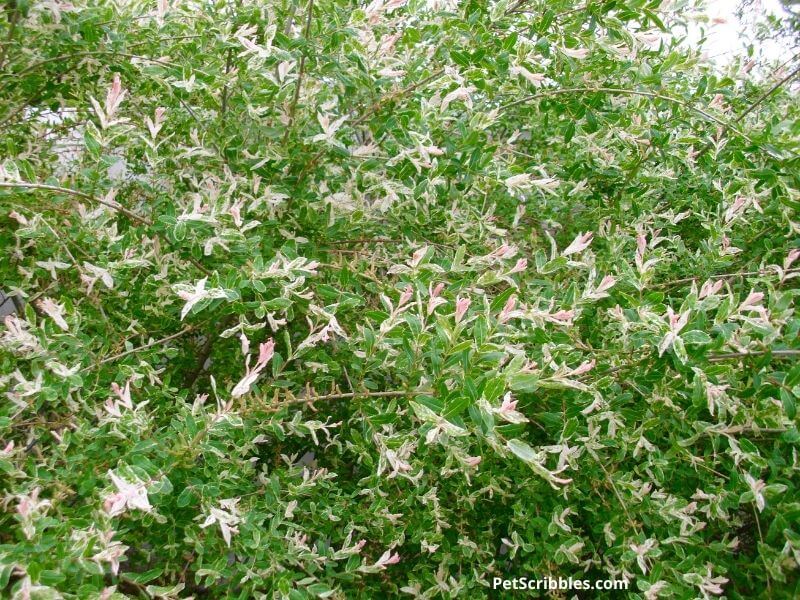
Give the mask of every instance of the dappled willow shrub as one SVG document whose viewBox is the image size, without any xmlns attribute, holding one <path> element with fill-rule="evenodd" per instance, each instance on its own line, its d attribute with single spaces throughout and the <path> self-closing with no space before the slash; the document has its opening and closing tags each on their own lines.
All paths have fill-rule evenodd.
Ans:
<svg viewBox="0 0 800 600">
<path fill-rule="evenodd" d="M 487 3 L 463 0 L 169 2 L 7 2 L 1 27 L 0 286 L 6 299 L 0 329 L 0 590 L 11 598 L 256 598 L 511 597 L 512 591 L 492 590 L 495 577 L 628 579 L 630 598 L 796 598 L 800 555 L 796 402 L 800 389 L 797 294 L 799 268 L 797 103 L 792 96 L 792 68 L 741 61 L 719 70 L 680 43 L 687 23 L 702 15 L 685 0 L 539 0 Z"/>
</svg>

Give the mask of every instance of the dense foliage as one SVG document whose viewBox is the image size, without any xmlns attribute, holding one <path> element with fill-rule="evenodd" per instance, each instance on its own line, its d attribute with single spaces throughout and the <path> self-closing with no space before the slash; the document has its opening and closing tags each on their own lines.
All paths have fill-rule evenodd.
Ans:
<svg viewBox="0 0 800 600">
<path fill-rule="evenodd" d="M 741 60 L 720 71 L 682 43 L 687 23 L 703 15 L 689 0 L 391 0 L 360 4 L 343 0 L 119 1 L 16 0 L 5 4 L 0 53 L 0 288 L 7 295 L 0 339 L 0 594 L 16 598 L 257 598 L 512 597 L 492 587 L 493 577 L 629 579 L 628 596 L 642 598 L 797 598 L 800 555 L 797 402 L 800 391 L 800 321 L 795 310 L 800 259 L 798 107 L 789 79 Z"/>
</svg>

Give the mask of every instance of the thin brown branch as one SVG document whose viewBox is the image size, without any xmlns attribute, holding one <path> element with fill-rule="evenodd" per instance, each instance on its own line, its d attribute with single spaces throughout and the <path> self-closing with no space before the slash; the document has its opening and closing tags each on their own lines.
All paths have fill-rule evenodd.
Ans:
<svg viewBox="0 0 800 600">
<path fill-rule="evenodd" d="M 570 94 L 602 93 L 637 96 L 663 100 L 682 106 L 687 109 L 696 112 L 705 118 L 719 125 L 736 133 L 743 138 L 752 143 L 751 138 L 731 124 L 683 100 L 657 93 L 623 88 L 599 87 L 580 87 L 578 88 L 564 88 L 552 89 L 533 94 L 506 104 L 500 107 L 500 111 L 504 111 L 510 108 L 530 102 L 558 95 Z"/>
<path fill-rule="evenodd" d="M 610 485 L 629 523 L 635 532 L 639 535 L 640 531 L 629 511 L 625 502 L 617 488 L 610 474 L 600 459 L 591 452 L 589 454 L 601 468 L 605 475 L 607 481 Z"/>
<path fill-rule="evenodd" d="M 531 0 L 517 0 L 511 7 L 506 10 L 505 15 L 509 15 L 518 12 L 520 8 Z"/>
<path fill-rule="evenodd" d="M 787 350 L 775 350 L 753 351 L 733 352 L 713 355 L 709 356 L 709 361 L 713 362 L 717 362 L 734 359 L 744 358 L 752 356 L 760 356 L 769 355 L 780 358 L 790 358 L 800 356 L 800 350 L 789 349 Z"/>
<path fill-rule="evenodd" d="M 210 16 L 203 11 L 196 14 L 192 14 L 184 12 L 181 12 L 179 17 L 180 21 L 183 21 L 196 19 L 199 20 Z M 130 21 L 150 20 L 154 17 L 151 12 L 150 14 L 146 14 L 137 16 L 129 17 Z M 101 27 L 112 24 L 121 25 L 117 20 L 108 20 L 106 21 L 102 21 L 94 25 L 94 27 Z M 127 27 L 128 23 L 121 23 Z M 169 13 L 167 16 L 167 20 L 169 20 Z"/>
<path fill-rule="evenodd" d="M 125 357 L 148 349 L 157 346 L 162 345 L 180 337 L 194 330 L 194 326 L 186 326 L 181 331 L 157 340 L 148 343 L 143 345 L 105 358 L 93 364 L 83 368 L 82 371 L 87 371 L 108 363 L 118 360 Z"/>
<path fill-rule="evenodd" d="M 290 35 L 294 21 L 295 13 L 296 15 L 297 6 L 293 1 L 292 3 L 284 25 L 283 32 L 286 37 Z"/>
<path fill-rule="evenodd" d="M 204 370 L 205 365 L 212 353 L 214 345 L 218 338 L 218 335 L 209 334 L 198 355 L 198 359 L 195 368 L 188 376 L 185 383 L 188 388 L 194 388 Z M 217 329 L 226 329 L 233 323 L 237 315 L 233 314 L 229 314 L 217 323 Z"/>
<path fill-rule="evenodd" d="M 305 404 L 310 405 L 322 401 L 328 401 L 363 398 L 382 398 L 403 397 L 430 392 L 425 390 L 394 390 L 392 391 L 383 391 L 373 392 L 369 391 L 357 392 L 336 393 L 323 395 L 314 395 L 303 397 L 294 397 L 279 403 L 275 403 L 266 406 L 266 410 L 273 412 L 290 405 Z"/>
<path fill-rule="evenodd" d="M 373 238 L 357 238 L 355 239 L 333 240 L 329 240 L 328 243 L 332 245 L 362 244 L 397 243 L 405 243 L 407 240 L 399 239 Z"/>
<path fill-rule="evenodd" d="M 305 70 L 307 52 L 304 48 L 300 61 L 293 99 L 289 109 L 288 120 L 284 136 L 283 143 L 285 144 L 288 139 L 292 125 L 293 125 L 296 111 L 301 91 Z M 314 0 L 309 0 L 307 8 L 306 21 L 303 36 L 306 43 L 308 43 L 313 14 L 314 4 Z"/>
<path fill-rule="evenodd" d="M 333 240 L 326 240 L 326 243 L 336 246 L 337 245 L 362 244 L 394 244 L 417 243 L 415 242 L 402 239 L 382 238 L 353 238 L 355 239 Z M 426 240 L 420 240 L 419 243 L 422 243 L 445 248 L 450 248 L 450 245 Z"/>
<path fill-rule="evenodd" d="M 0 122 L 0 129 L 5 129 L 7 124 L 13 121 L 17 116 L 21 114 L 27 109 L 39 101 L 47 88 L 50 84 L 50 82 L 44 82 L 33 95 L 28 97 L 27 99 L 10 111 L 7 114 Z M 4 88 L 0 88 L 0 92 L 2 92 Z"/>
<path fill-rule="evenodd" d="M 229 92 L 229 84 L 226 82 L 223 89 L 220 112 L 222 127 L 224 130 L 226 123 L 226 115 L 228 106 Z M 233 52 L 233 48 L 228 48 L 226 57 L 225 70 L 226 77 L 230 73 L 232 66 Z"/>
<path fill-rule="evenodd" d="M 705 279 L 728 279 L 740 277 L 763 275 L 772 272 L 768 269 L 762 269 L 754 271 L 747 271 L 727 273 L 704 276 L 695 276 L 679 279 L 669 281 L 653 286 L 656 289 L 689 283 Z M 800 268 L 792 268 L 784 271 L 784 273 L 791 273 L 800 272 Z"/>
<path fill-rule="evenodd" d="M 128 52 L 119 52 L 112 50 L 94 50 L 90 52 L 77 52 L 73 54 L 65 54 L 61 56 L 55 56 L 51 58 L 46 58 L 30 65 L 15 73 L 8 73 L 2 74 L 15 80 L 43 66 L 53 62 L 62 63 L 75 58 L 84 58 L 88 56 L 120 56 L 124 58 L 130 58 L 147 61 L 164 67 L 181 68 L 179 64 L 138 54 L 132 54 Z M 4 85 L 1 89 L 6 89 Z"/>
<path fill-rule="evenodd" d="M 430 392 L 421 390 L 413 391 L 397 391 L 346 393 L 338 393 L 323 395 L 308 396 L 303 398 L 292 397 L 284 402 L 277 402 L 277 389 L 272 404 L 262 402 L 248 406 L 243 410 L 238 412 L 238 415 L 243 416 L 255 411 L 273 413 L 289 405 L 303 404 L 310 405 L 314 402 L 321 400 L 334 400 L 359 398 L 399 397 Z M 206 426 L 199 430 L 186 447 L 196 456 L 201 443 L 208 434 L 210 428 Z M 173 450 L 173 454 L 177 454 L 181 451 Z"/>
<path fill-rule="evenodd" d="M 736 121 L 740 122 L 749 114 L 775 93 L 787 83 L 800 74 L 800 67 L 799 66 L 778 82 L 771 88 L 759 97 L 745 110 L 736 116 Z M 711 148 L 714 145 L 710 142 L 703 146 L 695 157 L 695 161 L 706 154 Z M 718 139 L 723 139 L 728 130 L 733 127 L 729 125 L 724 125 Z"/>
<path fill-rule="evenodd" d="M 311 402 L 333 400 L 364 398 L 399 397 L 423 393 L 419 391 L 395 390 L 394 391 L 364 392 L 354 392 L 338 393 L 323 395 L 318 395 L 306 398 L 298 398 L 294 401 L 304 403 Z"/>
<path fill-rule="evenodd" d="M 787 428 L 763 428 L 751 425 L 738 425 L 736 426 L 732 426 L 722 429 L 713 429 L 708 431 L 715 433 L 720 433 L 728 435 L 734 434 L 745 433 L 756 435 L 771 435 L 782 434 L 786 432 Z"/>
<path fill-rule="evenodd" d="M 740 120 L 749 114 L 787 83 L 800 74 L 800 66 L 792 71 L 785 77 L 778 82 L 771 88 L 754 101 L 748 108 L 737 116 L 736 121 Z"/>
<path fill-rule="evenodd" d="M 438 78 L 444 74 L 444 69 L 438 69 L 427 77 L 396 92 L 388 94 L 380 99 L 366 110 L 362 115 L 352 122 L 351 126 L 357 126 L 363 123 L 368 118 L 381 109 L 385 105 L 397 99 L 405 96 L 411 93 L 417 89 Z"/>
<path fill-rule="evenodd" d="M 19 20 L 20 12 L 18 8 L 13 8 L 9 18 L 10 22 L 7 38 L 0 51 L 0 69 L 5 66 L 8 50 L 13 40 L 17 25 Z"/>
<path fill-rule="evenodd" d="M 35 189 L 70 195 L 106 206 L 126 216 L 132 220 L 144 225 L 149 226 L 154 225 L 153 221 L 146 217 L 137 214 L 123 207 L 117 203 L 108 201 L 74 189 L 44 184 L 24 182 L 0 182 L 0 188 L 19 189 Z M 212 273 L 196 259 L 190 255 L 187 260 L 209 277 Z M 170 241 L 162 236 L 161 236 L 169 245 L 173 245 Z"/>
<path fill-rule="evenodd" d="M 205 34 L 182 34 L 184 35 L 166 36 L 153 40 L 145 40 L 128 45 L 129 49 L 148 44 L 162 44 L 162 43 L 188 39 L 196 39 L 206 37 Z"/>
<path fill-rule="evenodd" d="M 43 66 L 54 62 L 63 63 L 69 60 L 77 58 L 83 58 L 93 56 L 118 56 L 126 58 L 142 60 L 168 67 L 177 68 L 182 68 L 180 64 L 136 54 L 110 50 L 103 51 L 90 51 L 80 52 L 48 58 L 32 64 L 17 72 L 11 72 L 4 75 L 7 77 L 17 79 L 22 76 Z"/>
<path fill-rule="evenodd" d="M 363 124 L 368 118 L 382 109 L 385 105 L 411 93 L 417 89 L 438 78 L 444 73 L 444 69 L 439 69 L 427 77 L 398 91 L 388 94 L 369 107 L 369 108 L 351 123 L 353 127 Z M 325 147 L 317 152 L 303 168 L 298 177 L 298 184 L 302 183 L 308 174 L 314 167 L 326 152 Z M 290 208 L 293 197 L 289 201 Z"/>
<path fill-rule="evenodd" d="M 80 191 L 68 188 L 37 183 L 21 182 L 0 182 L 0 188 L 42 190 L 65 194 L 80 198 L 106 206 L 115 210 L 126 216 L 132 220 L 145 225 L 152 226 L 153 222 L 149 219 L 139 215 L 123 207 L 115 202 L 110 202 Z"/>
</svg>

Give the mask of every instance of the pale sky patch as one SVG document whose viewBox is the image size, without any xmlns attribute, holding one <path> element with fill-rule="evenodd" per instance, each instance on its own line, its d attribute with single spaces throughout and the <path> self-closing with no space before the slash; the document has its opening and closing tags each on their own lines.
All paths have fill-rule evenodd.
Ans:
<svg viewBox="0 0 800 600">
<path fill-rule="evenodd" d="M 753 37 L 753 28 L 751 23 L 743 23 L 737 18 L 736 9 L 738 4 L 737 0 L 706 0 L 706 14 L 713 19 L 725 20 L 720 23 L 694 24 L 690 27 L 688 43 L 696 45 L 700 40 L 702 28 L 708 33 L 703 47 L 709 59 L 722 66 L 730 63 L 739 55 L 745 55 L 747 42 Z M 791 57 L 790 50 L 783 44 L 772 40 L 758 45 L 755 57 L 761 61 L 785 61 Z M 757 0 L 751 9 L 765 15 L 770 14 L 783 15 L 787 14 L 778 0 Z"/>
</svg>

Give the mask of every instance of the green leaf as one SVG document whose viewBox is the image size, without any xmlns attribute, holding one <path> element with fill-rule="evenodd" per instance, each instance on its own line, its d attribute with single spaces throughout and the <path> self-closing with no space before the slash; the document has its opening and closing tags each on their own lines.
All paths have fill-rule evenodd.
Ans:
<svg viewBox="0 0 800 600">
<path fill-rule="evenodd" d="M 713 341 L 711 337 L 706 333 L 702 331 L 698 330 L 691 330 L 686 332 L 682 333 L 680 337 L 684 340 L 685 343 L 702 345 L 703 344 L 708 344 Z"/>
<path fill-rule="evenodd" d="M 551 274 L 556 272 L 566 267 L 568 260 L 566 257 L 559 257 L 549 261 L 540 269 L 540 273 L 544 275 Z"/>
<path fill-rule="evenodd" d="M 491 403 L 502 395 L 505 390 L 506 385 L 504 380 L 501 378 L 494 378 L 487 381 L 483 389 L 483 396 L 485 400 Z"/>
<path fill-rule="evenodd" d="M 503 308 L 507 301 L 516 291 L 514 288 L 508 288 L 496 296 L 492 301 L 490 307 L 490 311 L 493 313 L 497 312 Z"/>
<path fill-rule="evenodd" d="M 786 387 L 793 388 L 799 384 L 800 384 L 800 362 L 792 367 L 785 377 L 783 383 Z"/>
<path fill-rule="evenodd" d="M 319 598 L 329 598 L 336 592 L 327 585 L 321 582 L 310 584 L 306 589 L 307 592 L 314 595 Z"/>
<path fill-rule="evenodd" d="M 507 441 L 507 448 L 516 456 L 527 463 L 537 463 L 537 454 L 535 450 L 526 443 L 518 439 L 511 439 Z"/>
<path fill-rule="evenodd" d="M 161 575 L 163 571 L 163 567 L 157 567 L 141 573 L 124 573 L 123 578 L 138 584 L 144 584 L 155 579 Z"/>
<path fill-rule="evenodd" d="M 509 385 L 513 391 L 524 392 L 535 392 L 539 387 L 539 378 L 536 374 L 520 373 L 514 375 L 509 378 Z"/>
<path fill-rule="evenodd" d="M 467 396 L 459 396 L 448 402 L 442 415 L 444 417 L 448 419 L 458 416 L 463 413 L 472 402 Z"/>
<path fill-rule="evenodd" d="M 288 308 L 292 305 L 292 301 L 286 298 L 275 298 L 264 302 L 263 306 L 270 311 L 280 310 L 284 310 Z"/>
<path fill-rule="evenodd" d="M 465 53 L 454 50 L 450 50 L 450 55 L 453 61 L 457 64 L 464 67 L 469 66 L 470 62 L 469 56 Z"/>
<path fill-rule="evenodd" d="M 176 505 L 181 508 L 187 506 L 193 502 L 193 493 L 191 488 L 187 487 L 181 491 L 176 501 Z"/>
<path fill-rule="evenodd" d="M 568 143 L 571 141 L 575 134 L 576 129 L 574 121 L 569 121 L 565 128 L 564 133 L 564 143 Z"/>
<path fill-rule="evenodd" d="M 781 400 L 784 411 L 789 419 L 795 419 L 796 415 L 796 404 L 794 396 L 790 393 L 784 388 L 781 388 L 780 393 Z"/>
</svg>

